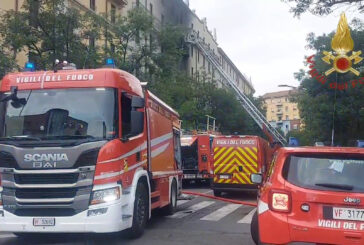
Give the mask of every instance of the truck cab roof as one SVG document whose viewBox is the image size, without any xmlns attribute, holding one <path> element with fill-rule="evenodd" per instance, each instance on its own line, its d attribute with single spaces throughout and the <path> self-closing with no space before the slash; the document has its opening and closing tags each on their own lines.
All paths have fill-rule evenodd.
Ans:
<svg viewBox="0 0 364 245">
<path fill-rule="evenodd" d="M 144 97 L 142 87 L 140 82 L 136 77 L 129 73 L 118 69 L 104 68 L 99 69 L 89 69 L 71 70 L 45 71 L 10 73 L 3 78 L 1 84 L 1 91 L 4 92 L 10 91 L 10 87 L 17 86 L 19 91 L 20 90 L 55 89 L 70 88 L 106 87 L 124 89 L 141 97 Z"/>
</svg>

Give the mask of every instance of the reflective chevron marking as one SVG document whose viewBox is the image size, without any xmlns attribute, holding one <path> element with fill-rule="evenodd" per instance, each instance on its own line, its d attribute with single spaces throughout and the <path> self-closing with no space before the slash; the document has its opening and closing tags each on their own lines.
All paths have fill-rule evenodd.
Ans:
<svg viewBox="0 0 364 245">
<path fill-rule="evenodd" d="M 255 212 L 256 212 L 256 208 L 255 208 L 247 214 L 244 218 L 238 221 L 238 223 L 250 224 L 252 220 L 252 218 Z"/>
<path fill-rule="evenodd" d="M 225 206 L 202 218 L 201 219 L 201 220 L 212 221 L 219 221 L 219 220 L 233 212 L 240 207 L 242 206 L 238 204 L 229 204 Z"/>
</svg>

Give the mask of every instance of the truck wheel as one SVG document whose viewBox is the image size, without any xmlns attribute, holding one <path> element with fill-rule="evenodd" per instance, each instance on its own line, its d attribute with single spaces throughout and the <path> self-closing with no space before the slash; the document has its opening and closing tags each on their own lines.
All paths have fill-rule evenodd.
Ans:
<svg viewBox="0 0 364 245">
<path fill-rule="evenodd" d="M 139 238 L 143 233 L 148 219 L 149 213 L 148 205 L 149 205 L 147 189 L 143 183 L 139 182 L 137 186 L 137 187 L 134 204 L 133 219 L 131 228 L 127 230 L 126 235 L 129 238 Z"/>
<path fill-rule="evenodd" d="M 258 217 L 257 212 L 255 212 L 252 218 L 250 229 L 251 229 L 251 236 L 253 240 L 256 245 L 260 245 L 261 244 L 260 241 L 259 234 Z"/>
<path fill-rule="evenodd" d="M 219 197 L 221 197 L 221 193 L 223 192 L 217 190 L 213 190 L 213 192 L 214 196 Z"/>
<path fill-rule="evenodd" d="M 177 206 L 177 185 L 175 179 L 173 179 L 171 187 L 171 191 L 170 202 L 166 207 L 163 207 L 163 213 L 166 215 L 173 215 L 171 214 L 175 213 Z"/>
</svg>

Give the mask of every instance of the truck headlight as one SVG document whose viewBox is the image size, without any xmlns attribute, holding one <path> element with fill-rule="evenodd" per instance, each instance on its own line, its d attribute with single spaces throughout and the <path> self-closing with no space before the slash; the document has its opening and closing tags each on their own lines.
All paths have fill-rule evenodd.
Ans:
<svg viewBox="0 0 364 245">
<path fill-rule="evenodd" d="M 92 194 L 91 198 L 90 205 L 92 205 L 110 202 L 113 201 L 120 199 L 120 187 L 113 187 L 113 188 L 98 190 L 93 191 Z"/>
</svg>

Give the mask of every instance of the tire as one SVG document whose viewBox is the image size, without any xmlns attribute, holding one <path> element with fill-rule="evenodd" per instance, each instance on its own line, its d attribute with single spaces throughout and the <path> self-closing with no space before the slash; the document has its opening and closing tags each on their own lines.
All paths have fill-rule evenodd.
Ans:
<svg viewBox="0 0 364 245">
<path fill-rule="evenodd" d="M 177 208 L 177 193 L 178 195 L 177 186 L 175 179 L 173 179 L 171 187 L 170 203 L 165 207 L 162 208 L 163 212 L 163 214 L 167 215 L 171 215 L 174 214 Z"/>
<path fill-rule="evenodd" d="M 127 230 L 126 232 L 126 236 L 131 239 L 135 239 L 140 237 L 144 232 L 145 227 L 149 217 L 149 204 L 147 188 L 146 187 L 143 183 L 139 182 L 137 186 L 137 187 L 134 204 L 132 227 Z"/>
<path fill-rule="evenodd" d="M 221 197 L 221 193 L 223 192 L 217 190 L 213 190 L 213 193 L 215 197 Z"/>
<path fill-rule="evenodd" d="M 250 228 L 251 232 L 251 236 L 253 240 L 256 245 L 260 245 L 261 244 L 260 241 L 259 234 L 258 217 L 257 212 L 253 215 Z"/>
</svg>

